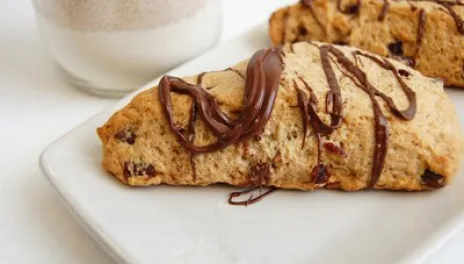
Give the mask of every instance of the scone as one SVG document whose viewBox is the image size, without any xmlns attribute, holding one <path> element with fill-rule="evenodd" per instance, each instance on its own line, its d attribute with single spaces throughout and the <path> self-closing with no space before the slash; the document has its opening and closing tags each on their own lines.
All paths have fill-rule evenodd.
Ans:
<svg viewBox="0 0 464 264">
<path fill-rule="evenodd" d="M 382 56 L 388 56 L 399 60 L 418 70 L 427 76 L 442 78 L 447 85 L 464 88 L 464 1 L 458 0 L 425 0 L 419 1 L 405 0 L 305 0 L 297 4 L 277 10 L 271 17 L 269 23 L 270 38 L 274 44 L 291 43 L 306 40 L 314 40 L 340 44 L 345 44 L 367 50 Z"/>
<path fill-rule="evenodd" d="M 428 78 L 401 63 L 353 48 L 319 43 L 300 42 L 296 44 L 260 50 L 249 60 L 222 71 L 203 73 L 196 76 L 181 78 L 164 76 L 158 86 L 140 93 L 125 107 L 113 115 L 97 132 L 103 144 L 103 167 L 124 183 L 131 185 L 207 185 L 221 183 L 245 187 L 263 186 L 288 189 L 313 190 L 325 187 L 353 191 L 369 188 L 414 191 L 436 189 L 448 184 L 458 169 L 463 148 L 462 136 L 455 109 L 444 91 L 442 80 Z"/>
</svg>

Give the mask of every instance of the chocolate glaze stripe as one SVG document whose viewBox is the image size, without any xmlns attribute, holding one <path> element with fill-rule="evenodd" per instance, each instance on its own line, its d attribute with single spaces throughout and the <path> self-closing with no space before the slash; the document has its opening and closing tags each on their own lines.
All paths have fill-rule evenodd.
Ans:
<svg viewBox="0 0 464 264">
<path fill-rule="evenodd" d="M 392 72 L 400 85 L 409 102 L 408 108 L 401 110 L 397 107 L 392 98 L 381 92 L 375 89 L 375 94 L 383 99 L 388 105 L 390 109 L 394 115 L 401 118 L 405 120 L 412 120 L 416 114 L 417 108 L 417 104 L 416 95 L 414 91 L 408 86 L 400 75 L 398 70 L 394 66 L 392 63 L 385 59 L 381 59 L 375 56 L 357 50 L 352 53 L 355 58 L 358 56 L 362 56 L 369 59 L 373 61 L 381 67 Z M 409 76 L 411 74 L 406 71 Z"/>
<path fill-rule="evenodd" d="M 449 14 L 453 19 L 457 28 L 458 32 L 462 35 L 464 35 L 464 21 L 456 12 L 453 8 L 453 6 L 464 6 L 464 3 L 459 0 L 454 1 L 454 2 L 450 1 L 430 0 L 418 0 L 416 1 L 407 1 L 408 3 L 421 2 L 428 2 L 435 3 L 444 7 L 449 11 Z M 423 24 L 425 24 L 425 11 L 426 10 L 422 9 L 419 11 L 424 14 L 420 16 L 424 16 L 424 20 Z M 422 36 L 418 36 L 422 33 L 418 33 L 417 39 L 422 38 Z M 385 0 L 383 1 L 387 1 L 389 0 Z"/>
<path fill-rule="evenodd" d="M 289 49 L 290 53 L 295 53 L 294 48 L 292 42 L 289 46 Z"/>
<path fill-rule="evenodd" d="M 203 80 L 204 76 L 207 72 L 203 72 L 199 74 L 198 73 L 197 79 L 196 81 L 197 85 L 202 85 Z"/>
<path fill-rule="evenodd" d="M 264 192 L 261 191 L 261 186 L 256 186 L 239 192 L 234 192 L 230 193 L 228 201 L 228 203 L 232 205 L 236 205 L 247 206 L 255 203 L 258 202 L 278 189 L 272 187 L 268 190 Z M 257 190 L 259 189 L 260 191 L 259 195 L 255 197 L 252 194 L 247 200 L 239 201 L 235 201 L 234 199 Z"/>
<path fill-rule="evenodd" d="M 322 123 L 324 127 L 329 127 L 335 129 L 335 126 L 332 127 L 328 125 L 324 124 L 317 114 L 318 109 L 318 100 L 312 89 L 304 79 L 300 75 L 298 78 L 304 84 L 305 88 L 310 94 L 309 100 L 307 100 L 306 94 L 299 88 L 295 80 L 293 82 L 295 88 L 297 92 L 298 100 L 298 105 L 302 111 L 303 117 L 303 123 L 304 135 L 302 145 L 303 148 L 305 145 L 305 140 L 308 133 L 307 128 L 307 124 L 310 123 L 318 128 L 322 126 L 318 125 Z M 312 119 L 315 123 L 311 123 Z M 319 137 L 319 133 L 315 136 Z"/>
<path fill-rule="evenodd" d="M 324 71 L 325 72 L 330 91 L 327 93 L 326 100 L 326 109 L 330 104 L 333 108 L 329 111 L 331 118 L 331 124 L 329 125 L 325 124 L 320 118 L 317 112 L 317 97 L 307 82 L 302 77 L 298 77 L 303 83 L 310 96 L 309 100 L 307 99 L 305 94 L 302 90 L 298 88 L 297 84 L 294 80 L 294 84 L 298 97 L 298 104 L 302 113 L 304 134 L 303 141 L 303 147 L 307 133 L 307 123 L 311 124 L 314 134 L 315 132 L 317 147 L 317 165 L 312 170 L 311 177 L 313 182 L 317 184 L 323 183 L 323 179 L 327 178 L 328 169 L 321 162 L 322 149 L 321 136 L 329 135 L 337 128 L 341 126 L 342 120 L 341 112 L 343 107 L 340 88 L 334 72 L 330 62 L 331 58 L 329 55 L 330 50 L 324 47 L 334 47 L 330 46 L 319 47 L 313 44 L 315 46 L 320 49 L 321 59 Z"/>
<path fill-rule="evenodd" d="M 337 9 L 340 13 L 347 14 L 359 14 L 362 4 L 362 0 L 357 0 L 356 4 L 354 5 L 350 5 L 344 9 L 342 9 L 341 4 L 341 0 L 337 0 Z M 317 23 L 321 26 L 323 26 L 323 24 L 318 20 L 313 8 L 313 0 L 301 0 L 300 2 L 311 9 L 311 12 Z M 380 14 L 379 13 L 378 19 L 379 21 L 383 21 L 388 11 L 390 4 L 387 0 L 383 0 L 384 4 Z"/>
<path fill-rule="evenodd" d="M 311 13 L 311 14 L 316 22 L 318 24 L 325 34 L 327 34 L 326 28 L 325 27 L 323 22 L 322 24 L 322 22 L 316 14 L 313 4 L 313 0 L 301 0 L 301 2 L 303 5 L 308 7 Z"/>
<path fill-rule="evenodd" d="M 158 90 L 160 97 L 160 102 L 170 127 L 180 143 L 189 151 L 194 154 L 207 153 L 217 151 L 225 148 L 230 145 L 242 142 L 251 138 L 261 133 L 270 117 L 274 104 L 280 80 L 280 76 L 283 69 L 283 65 L 281 56 L 281 52 L 279 48 L 271 48 L 258 51 L 249 61 L 247 69 L 245 88 L 244 105 L 241 113 L 238 119 L 233 120 L 226 115 L 219 107 L 215 99 L 200 86 L 189 84 L 179 78 L 166 76 L 161 79 Z M 174 123 L 172 112 L 172 103 L 171 92 L 183 94 L 187 94 L 191 97 L 198 107 L 199 116 L 208 128 L 214 133 L 218 140 L 211 144 L 199 147 L 190 142 L 179 130 Z"/>
<path fill-rule="evenodd" d="M 295 89 L 297 90 L 298 99 L 298 103 L 300 110 L 302 114 L 304 134 L 302 148 L 304 147 L 307 134 L 307 124 L 310 123 L 315 133 L 317 146 L 317 165 L 312 169 L 311 178 L 311 182 L 316 182 L 320 173 L 321 165 L 321 152 L 322 154 L 321 145 L 321 135 L 312 121 L 312 119 L 309 113 L 314 111 L 314 105 L 310 103 L 310 100 L 308 100 L 305 94 L 302 90 L 298 88 L 297 82 L 294 82 Z M 311 90 L 310 98 L 315 98 L 313 94 Z M 306 81 L 302 80 L 305 84 L 306 86 Z"/>
<path fill-rule="evenodd" d="M 309 101 L 307 100 L 304 92 L 298 87 L 295 81 L 294 85 L 298 93 L 298 104 L 303 115 L 304 141 L 307 134 L 307 123 L 310 123 L 316 136 L 317 148 L 317 164 L 313 169 L 311 174 L 313 183 L 321 183 L 320 178 L 326 178 L 327 168 L 321 164 L 322 147 L 321 140 L 321 136 L 329 135 L 337 128 L 341 126 L 342 120 L 342 107 L 343 107 L 340 88 L 334 72 L 330 63 L 331 58 L 326 49 L 320 47 L 321 59 L 322 63 L 330 89 L 326 97 L 326 109 L 331 104 L 332 109 L 328 111 L 331 117 L 331 124 L 327 125 L 322 121 L 317 112 L 317 97 L 307 82 L 302 77 L 298 77 L 303 83 L 310 96 Z M 332 71 L 325 71 L 328 68 L 332 69 Z M 326 46 L 330 48 L 334 46 Z"/>
<path fill-rule="evenodd" d="M 246 206 L 254 203 L 259 201 L 276 190 L 276 188 L 272 187 L 267 191 L 263 193 L 262 189 L 264 185 L 268 185 L 270 182 L 270 175 L 271 175 L 269 163 L 264 163 L 260 162 L 251 166 L 249 181 L 254 185 L 250 188 L 243 191 L 237 192 L 233 192 L 230 194 L 228 202 L 232 205 L 242 205 Z M 235 201 L 234 198 L 236 198 L 251 192 L 253 192 L 259 189 L 259 195 L 256 197 L 253 196 L 253 194 L 246 200 L 239 201 Z"/>
<path fill-rule="evenodd" d="M 464 21 L 456 12 L 453 8 L 455 6 L 464 6 L 464 3 L 459 0 L 453 1 L 455 2 L 450 1 L 430 0 L 421 0 L 415 2 L 430 2 L 438 4 L 442 6 L 448 10 L 450 15 L 453 19 L 457 28 L 458 32 L 462 35 L 464 35 Z"/>
<path fill-rule="evenodd" d="M 359 87 L 367 93 L 371 101 L 374 113 L 375 127 L 375 143 L 373 163 L 371 177 L 371 179 L 368 186 L 372 188 L 378 180 L 383 170 L 386 154 L 388 138 L 388 124 L 379 104 L 375 98 L 375 92 L 368 80 L 366 73 L 355 65 L 339 50 L 332 46 L 320 46 L 321 59 L 327 63 L 323 63 L 324 72 L 325 72 L 328 80 L 332 79 L 336 81 L 332 76 L 335 76 L 334 70 L 330 64 L 330 60 L 328 59 L 329 53 L 335 56 L 338 62 L 360 82 Z"/>
<path fill-rule="evenodd" d="M 462 18 L 455 12 L 450 3 L 444 2 L 440 4 L 449 10 L 447 11 L 449 11 L 455 22 L 457 29 L 460 34 L 464 35 L 464 22 Z"/>
<path fill-rule="evenodd" d="M 224 70 L 225 71 L 231 71 L 235 73 L 243 79 L 245 79 L 245 76 L 238 70 L 234 69 L 230 67 Z"/>
<path fill-rule="evenodd" d="M 287 31 L 287 28 L 289 16 L 289 13 L 290 7 L 287 7 L 284 12 L 283 17 L 284 17 L 284 21 L 282 35 L 282 43 L 285 43 L 286 41 L 287 33 L 286 35 Z"/>
<path fill-rule="evenodd" d="M 411 2 L 431 2 L 439 4 L 448 4 L 452 6 L 456 6 L 456 5 L 460 6 L 464 6 L 464 4 L 463 2 L 459 0 L 454 1 L 450 1 L 434 0 L 414 0 Z"/>
<path fill-rule="evenodd" d="M 308 112 L 308 102 L 304 93 L 298 86 L 295 80 L 293 80 L 293 84 L 296 91 L 297 91 L 298 101 L 298 105 L 300 109 L 302 114 L 303 124 L 303 132 L 302 148 L 304 148 L 306 140 L 306 138 L 308 134 L 308 121 L 310 118 Z"/>
<path fill-rule="evenodd" d="M 298 77 L 303 83 L 305 87 L 305 88 L 310 94 L 310 102 L 313 108 L 317 111 L 318 109 L 318 100 L 316 96 L 313 92 L 313 90 L 309 85 L 304 79 L 303 77 L 299 76 L 299 75 L 297 72 Z M 329 100 L 328 97 L 327 100 Z"/>
<path fill-rule="evenodd" d="M 202 85 L 204 76 L 209 73 L 212 73 L 210 72 L 203 72 L 198 75 L 197 76 L 196 81 L 197 85 Z M 221 71 L 215 71 L 218 72 L 222 72 L 231 71 L 235 73 L 241 77 L 243 79 L 245 79 L 245 76 L 239 71 L 230 67 Z"/>
<path fill-rule="evenodd" d="M 430 2 L 435 3 L 442 6 L 448 10 L 449 14 L 453 19 L 457 28 L 458 33 L 464 36 L 464 19 L 460 17 L 458 13 L 453 9 L 453 6 L 464 6 L 464 3 L 460 0 L 453 1 L 430 0 L 420 0 L 416 1 L 407 1 L 413 8 L 412 2 Z M 422 40 L 424 34 L 426 19 L 426 14 L 424 9 L 421 9 L 419 16 L 420 16 L 418 33 L 417 34 L 416 40 L 417 45 L 413 63 L 414 63 L 413 67 L 415 67 L 416 59 L 421 46 Z M 362 0 L 357 0 L 358 7 L 356 9 L 352 6 L 342 9 L 341 4 L 341 0 L 337 0 L 337 10 L 344 14 L 350 14 L 354 12 L 358 13 L 360 9 L 362 4 Z M 313 0 L 301 0 L 300 3 L 310 8 L 312 14 L 318 24 L 325 30 L 325 28 L 314 12 L 313 4 Z M 384 4 L 378 18 L 379 21 L 383 21 L 387 14 L 390 7 L 390 4 L 388 0 L 383 0 Z M 414 12 L 415 8 L 411 10 Z M 284 41 L 285 44 L 285 38 Z"/>
<path fill-rule="evenodd" d="M 419 19 L 417 31 L 416 41 L 416 45 L 415 54 L 413 58 L 413 67 L 414 69 L 417 65 L 417 61 L 420 49 L 422 45 L 422 41 L 425 30 L 425 28 L 426 20 L 427 16 L 424 9 L 421 9 L 419 13 Z"/>
<path fill-rule="evenodd" d="M 193 102 L 192 105 L 191 112 L 188 124 L 187 133 L 187 137 L 189 141 L 193 144 L 194 144 L 195 136 L 195 126 L 197 117 L 196 102 Z M 195 183 L 196 181 L 196 167 L 193 153 L 189 153 L 190 157 L 190 162 L 193 173 L 193 177 Z"/>
<path fill-rule="evenodd" d="M 235 120 L 231 119 L 220 110 L 214 98 L 198 85 L 191 85 L 178 78 L 165 76 L 161 80 L 159 85 L 160 101 L 171 129 L 179 141 L 192 155 L 220 150 L 232 144 L 243 142 L 261 133 L 269 120 L 283 69 L 283 62 L 281 56 L 281 50 L 277 48 L 259 50 L 250 60 L 247 69 L 245 89 L 245 103 L 239 118 Z M 321 137 L 329 135 L 336 129 L 341 126 L 343 105 L 340 88 L 331 62 L 334 57 L 337 65 L 341 65 L 345 70 L 340 72 L 353 80 L 355 84 L 368 94 L 371 100 L 374 114 L 375 138 L 375 146 L 371 178 L 368 187 L 374 187 L 380 177 L 383 170 L 388 144 L 388 123 L 376 99 L 377 95 L 385 101 L 395 116 L 407 120 L 412 120 L 416 112 L 416 97 L 414 92 L 402 79 L 398 70 L 387 60 L 382 60 L 374 56 L 357 51 L 353 52 L 354 60 L 358 61 L 357 56 L 362 56 L 371 60 L 383 68 L 393 72 L 409 101 L 409 107 L 404 110 L 399 110 L 391 98 L 374 88 L 370 83 L 365 72 L 352 62 L 336 47 L 329 45 L 320 46 L 310 43 L 319 49 L 323 68 L 329 88 L 326 99 L 326 107 L 330 109 L 330 124 L 325 124 L 320 118 L 317 112 L 317 98 L 309 85 L 303 78 L 299 77 L 309 94 L 308 100 L 305 92 L 299 88 L 295 79 L 293 83 L 297 92 L 299 106 L 302 112 L 304 133 L 306 138 L 308 122 L 312 127 L 318 144 L 317 164 L 311 172 L 312 180 L 317 184 L 324 183 L 328 178 L 328 170 L 321 162 Z M 174 124 L 172 116 L 172 105 L 171 92 L 191 95 L 193 100 L 192 111 L 186 138 Z M 217 142 L 206 146 L 198 147 L 194 145 L 194 128 L 197 110 L 200 117 L 218 138 Z M 244 204 L 241 202 L 234 202 L 232 198 L 240 196 L 243 192 L 231 194 L 230 200 L 231 204 Z M 262 199 L 261 195 L 256 198 L 250 198 L 245 204 Z M 264 183 L 260 179 L 259 188 Z M 263 197 L 273 191 L 273 189 L 263 195 Z M 405 71 L 404 76 L 411 74 Z"/>
<path fill-rule="evenodd" d="M 393 114 L 406 120 L 410 120 L 415 116 L 416 110 L 416 98 L 415 94 L 400 77 L 396 68 L 391 63 L 386 60 L 382 61 L 373 56 L 359 52 L 354 52 L 354 56 L 358 55 L 366 57 L 370 59 L 385 69 L 392 71 L 398 80 L 409 101 L 409 107 L 402 111 L 398 109 L 391 98 L 374 88 L 370 83 L 365 72 L 353 63 L 339 50 L 333 46 L 326 45 L 320 47 L 320 54 L 324 72 L 325 72 L 329 86 L 332 92 L 339 90 L 339 86 L 335 76 L 335 73 L 330 62 L 330 54 L 332 54 L 343 67 L 352 75 L 355 84 L 367 93 L 371 100 L 374 113 L 375 127 L 375 146 L 373 162 L 371 179 L 369 183 L 369 187 L 375 186 L 383 170 L 387 150 L 388 136 L 388 123 L 382 111 L 380 106 L 375 97 L 379 96 L 386 101 Z M 341 116 L 342 107 L 341 96 L 334 95 L 333 110 L 332 117 L 339 115 Z M 334 129 L 330 129 L 323 131 L 313 120 L 319 116 L 315 115 L 310 115 L 311 119 L 311 124 L 316 134 L 320 136 L 332 133 Z M 318 170 L 321 168 L 320 160 L 316 166 Z M 311 106 L 307 108 L 311 113 Z"/>
<path fill-rule="evenodd" d="M 385 18 L 388 12 L 388 11 L 390 4 L 388 0 L 383 0 L 384 2 L 384 4 L 380 14 L 379 13 L 378 19 L 379 21 L 383 21 Z"/>
</svg>

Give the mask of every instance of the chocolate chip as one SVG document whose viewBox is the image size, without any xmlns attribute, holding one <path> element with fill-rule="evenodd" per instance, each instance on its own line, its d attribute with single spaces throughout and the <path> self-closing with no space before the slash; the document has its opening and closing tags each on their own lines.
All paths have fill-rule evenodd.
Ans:
<svg viewBox="0 0 464 264">
<path fill-rule="evenodd" d="M 299 35 L 302 36 L 306 36 L 308 33 L 307 29 L 302 25 L 299 25 L 298 30 Z"/>
<path fill-rule="evenodd" d="M 294 139 L 297 139 L 298 137 L 298 132 L 296 131 L 292 131 L 292 135 Z"/>
<path fill-rule="evenodd" d="M 149 177 L 154 177 L 156 172 L 154 166 L 151 164 L 139 163 L 129 162 L 125 162 L 123 166 L 123 175 L 126 180 L 131 177 L 139 176 L 143 176 L 145 175 Z"/>
<path fill-rule="evenodd" d="M 426 170 L 422 176 L 421 177 L 423 184 L 428 187 L 436 189 L 439 188 L 443 187 L 445 182 L 444 181 L 444 177 L 429 170 Z"/>
<path fill-rule="evenodd" d="M 153 177 L 155 174 L 155 170 L 153 165 L 150 164 L 146 166 L 145 169 L 145 174 L 150 177 Z"/>
<path fill-rule="evenodd" d="M 355 4 L 351 5 L 350 5 L 345 9 L 345 13 L 351 14 L 355 14 L 358 13 L 359 9 L 359 5 Z"/>
<path fill-rule="evenodd" d="M 259 142 L 262 138 L 260 135 L 255 135 L 254 138 L 254 140 Z"/>
<path fill-rule="evenodd" d="M 256 164 L 251 167 L 251 173 L 249 179 L 250 183 L 253 185 L 261 185 L 266 184 L 269 182 L 270 178 L 270 165 L 267 163 L 261 163 L 261 162 Z"/>
<path fill-rule="evenodd" d="M 347 157 L 348 155 L 344 149 L 342 147 L 335 144 L 331 142 L 324 142 L 323 146 L 324 146 L 325 149 L 332 153 L 342 157 Z"/>
<path fill-rule="evenodd" d="M 400 75 L 407 78 L 407 77 L 411 76 L 411 73 L 403 69 L 399 69 L 401 70 L 398 70 L 399 75 Z"/>
<path fill-rule="evenodd" d="M 391 53 L 392 54 L 398 56 L 402 56 L 403 54 L 403 45 L 402 41 L 395 41 L 397 42 L 393 42 L 389 44 L 388 43 L 388 48 Z"/>
<path fill-rule="evenodd" d="M 311 174 L 312 180 L 315 184 L 323 184 L 327 183 L 330 175 L 329 174 L 328 168 L 325 165 L 321 164 L 319 165 L 314 167 Z"/>
<path fill-rule="evenodd" d="M 118 131 L 114 136 L 114 138 L 123 142 L 127 143 L 131 145 L 135 143 L 136 137 L 135 133 L 129 128 L 125 128 L 125 129 Z"/>
<path fill-rule="evenodd" d="M 128 178 L 132 177 L 131 176 L 131 173 L 129 168 L 130 164 L 130 162 L 125 162 L 123 166 L 123 175 L 127 182 Z"/>
</svg>

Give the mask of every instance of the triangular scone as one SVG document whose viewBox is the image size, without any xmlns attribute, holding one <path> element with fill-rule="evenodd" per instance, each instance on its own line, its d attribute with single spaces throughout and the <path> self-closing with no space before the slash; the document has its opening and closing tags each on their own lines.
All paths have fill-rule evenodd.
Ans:
<svg viewBox="0 0 464 264">
<path fill-rule="evenodd" d="M 382 56 L 389 56 L 403 61 L 427 76 L 443 78 L 446 85 L 452 85 L 464 88 L 464 2 L 460 0 L 318 0 L 303 0 L 297 4 L 279 9 L 271 16 L 269 24 L 269 34 L 274 44 L 290 43 L 301 41 L 317 40 L 332 43 L 341 43 L 367 50 Z"/>
<path fill-rule="evenodd" d="M 428 78 L 396 61 L 385 59 L 353 48 L 302 42 L 290 46 L 261 50 L 249 61 L 245 61 L 223 71 L 210 72 L 182 79 L 163 77 L 158 87 L 142 92 L 133 99 L 130 104 L 114 114 L 105 125 L 97 130 L 103 144 L 103 167 L 123 182 L 132 185 L 206 185 L 222 183 L 238 186 L 270 186 L 289 189 L 312 190 L 324 187 L 353 191 L 367 188 L 401 190 L 422 190 L 438 188 L 447 184 L 459 168 L 463 146 L 461 131 L 454 107 L 444 91 L 442 80 Z M 193 109 L 191 95 L 178 93 L 191 93 L 197 99 Z"/>
</svg>

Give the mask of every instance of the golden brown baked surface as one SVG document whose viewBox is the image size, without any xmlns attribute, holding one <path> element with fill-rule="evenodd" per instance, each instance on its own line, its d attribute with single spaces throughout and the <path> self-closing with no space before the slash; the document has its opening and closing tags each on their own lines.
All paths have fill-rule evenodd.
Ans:
<svg viewBox="0 0 464 264">
<path fill-rule="evenodd" d="M 426 76 L 443 78 L 445 84 L 464 88 L 464 21 L 464 2 L 455 0 L 439 1 L 427 0 L 423 1 L 359 0 L 306 0 L 294 5 L 280 9 L 273 13 L 269 22 L 269 35 L 274 44 L 291 43 L 304 40 L 314 40 L 332 43 L 341 43 L 367 50 L 382 56 L 390 56 L 409 64 Z"/>
<path fill-rule="evenodd" d="M 103 145 L 103 168 L 128 185 L 205 185 L 224 183 L 239 186 L 251 186 L 256 184 L 256 178 L 260 171 L 269 174 L 264 185 L 290 189 L 311 190 L 326 187 L 353 191 L 367 188 L 371 182 L 376 133 L 373 103 L 368 94 L 357 84 L 358 80 L 341 73 L 347 71 L 332 53 L 329 58 L 341 91 L 342 124 L 329 135 L 321 136 L 321 162 L 329 172 L 320 179 L 313 171 L 317 165 L 318 145 L 314 127 L 308 125 L 308 134 L 304 135 L 303 116 L 299 103 L 298 91 L 303 92 L 308 99 L 310 95 L 307 85 L 318 100 L 311 103 L 321 120 L 328 124 L 331 116 L 326 100 L 329 91 L 327 78 L 321 63 L 321 43 L 300 42 L 282 47 L 283 68 L 272 114 L 262 134 L 244 142 L 211 153 L 192 155 L 178 142 L 169 125 L 160 102 L 158 87 L 141 92 L 125 107 L 116 113 L 97 131 Z M 418 72 L 394 60 L 388 60 L 396 69 L 399 77 L 414 92 L 417 99 L 417 106 L 414 119 L 407 121 L 392 113 L 391 109 L 381 97 L 374 97 L 387 121 L 389 136 L 384 167 L 373 189 L 424 190 L 437 188 L 446 185 L 459 168 L 463 147 L 462 135 L 454 107 L 444 91 L 442 80 L 425 77 Z M 200 82 L 202 87 L 216 99 L 222 111 L 235 118 L 240 115 L 243 103 L 246 70 L 248 61 L 244 61 L 225 71 L 214 72 L 183 78 L 187 82 L 193 84 Z M 363 71 L 372 87 L 392 98 L 399 109 L 407 109 L 409 102 L 393 71 L 386 70 L 369 58 L 362 56 L 354 57 L 355 48 L 336 46 L 340 51 Z M 172 92 L 173 119 L 179 130 L 187 130 L 191 113 L 192 97 Z M 204 146 L 217 140 L 202 120 L 196 120 L 194 145 Z"/>
</svg>

